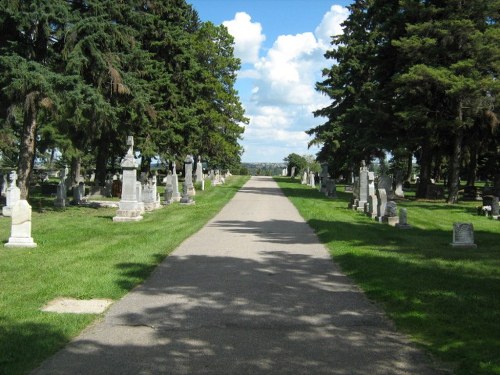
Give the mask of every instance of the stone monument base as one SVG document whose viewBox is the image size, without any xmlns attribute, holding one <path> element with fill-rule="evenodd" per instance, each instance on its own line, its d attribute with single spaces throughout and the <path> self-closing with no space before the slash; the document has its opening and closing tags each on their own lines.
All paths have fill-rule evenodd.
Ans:
<svg viewBox="0 0 500 375">
<path fill-rule="evenodd" d="M 21 238 L 17 237 L 9 237 L 9 242 L 5 244 L 5 247 L 12 248 L 33 248 L 37 247 L 37 245 L 33 240 L 33 238 L 29 237 L 25 237 Z"/>
<path fill-rule="evenodd" d="M 12 211 L 11 207 L 5 206 L 2 209 L 2 215 L 6 217 L 10 217 L 12 215 Z"/>
<path fill-rule="evenodd" d="M 450 243 L 451 246 L 457 248 L 477 248 L 477 245 L 473 243 Z"/>
<path fill-rule="evenodd" d="M 391 226 L 397 226 L 395 225 L 399 223 L 399 218 L 398 216 L 392 217 L 393 216 L 389 217 L 385 217 L 383 218 L 383 222 L 389 224 Z"/>
<path fill-rule="evenodd" d="M 396 226 L 396 228 L 401 229 L 408 229 L 412 228 L 412 226 L 408 224 L 402 224 L 398 223 L 394 226 Z"/>
<path fill-rule="evenodd" d="M 143 219 L 143 216 L 141 216 L 141 212 L 138 210 L 134 212 L 130 211 L 126 211 L 118 210 L 116 216 L 112 218 L 114 222 L 132 222 L 139 221 Z"/>
</svg>

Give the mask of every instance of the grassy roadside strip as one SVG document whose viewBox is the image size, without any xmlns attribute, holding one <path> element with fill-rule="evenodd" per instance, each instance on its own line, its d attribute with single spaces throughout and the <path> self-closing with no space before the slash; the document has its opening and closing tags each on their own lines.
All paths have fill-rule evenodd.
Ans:
<svg viewBox="0 0 500 375">
<path fill-rule="evenodd" d="M 58 314 L 40 312 L 40 307 L 58 296 L 82 299 L 99 298 L 119 299 L 146 278 L 157 265 L 185 239 L 196 232 L 224 206 L 249 178 L 244 176 L 233 176 L 223 185 L 212 188 L 208 182 L 205 191 L 197 191 L 195 206 L 172 205 L 144 215 L 143 221 L 132 223 L 115 223 L 111 221 L 117 209 L 70 207 L 63 211 L 48 209 L 43 213 L 33 212 L 32 236 L 39 246 L 34 249 L 7 249 L 0 245 L 0 375 L 25 374 L 63 346 L 91 323 L 101 317 L 96 315 Z M 0 217 L 0 240 L 5 244 L 10 234 L 10 218 Z"/>
<path fill-rule="evenodd" d="M 401 230 L 375 222 L 360 213 L 347 209 L 350 194 L 339 191 L 337 199 L 329 199 L 317 191 L 288 178 L 275 178 L 279 186 L 326 245 L 335 260 L 341 267 L 367 294 L 369 298 L 380 303 L 399 329 L 409 335 L 416 343 L 453 368 L 456 374 L 500 374 L 500 222 L 476 215 L 477 202 L 466 202 L 455 205 L 442 203 L 407 200 L 399 202 L 398 206 L 408 208 L 408 219 L 411 229 Z M 451 247 L 453 222 L 471 222 L 474 226 L 477 249 L 459 249 Z"/>
</svg>

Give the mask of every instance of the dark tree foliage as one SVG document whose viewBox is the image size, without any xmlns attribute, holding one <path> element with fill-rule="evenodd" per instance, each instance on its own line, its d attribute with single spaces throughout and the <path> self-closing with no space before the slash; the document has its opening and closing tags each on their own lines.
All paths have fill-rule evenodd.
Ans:
<svg viewBox="0 0 500 375">
<path fill-rule="evenodd" d="M 398 2 L 383 0 L 358 0 L 350 6 L 350 15 L 343 25 L 344 34 L 333 37 L 331 50 L 325 56 L 335 61 L 331 68 L 324 70 L 325 80 L 317 84 L 317 90 L 329 96 L 333 100 L 329 106 L 315 112 L 316 116 L 327 117 L 327 122 L 307 132 L 315 137 L 312 142 L 323 145 L 318 157 L 322 160 L 334 160 L 337 169 L 349 170 L 363 159 L 369 160 L 389 152 L 403 163 L 415 155 L 420 166 L 420 196 L 425 195 L 425 187 L 430 178 L 446 169 L 449 192 L 448 203 L 456 202 L 458 194 L 460 171 L 465 171 L 465 177 L 473 184 L 481 160 L 498 158 L 498 123 L 495 106 L 498 99 L 499 39 L 498 18 L 499 0 L 465 1 L 461 0 L 439 1 L 402 0 Z M 487 177 L 493 179 L 497 173 L 493 168 Z"/>
<path fill-rule="evenodd" d="M 242 150 L 238 142 L 244 129 L 242 125 L 247 122 L 234 85 L 240 62 L 233 55 L 233 40 L 224 27 L 201 22 L 195 10 L 183 0 L 151 1 L 129 0 L 124 1 L 100 0 L 46 0 L 40 1 L 8 1 L 0 3 L 0 83 L 3 89 L 0 93 L 0 148 L 2 159 L 18 161 L 20 187 L 25 197 L 34 160 L 47 152 L 53 154 L 57 148 L 71 164 L 75 177 L 79 174 L 82 160 L 89 160 L 96 169 L 97 180 L 103 182 L 107 172 L 124 153 L 126 135 L 134 135 L 145 171 L 153 157 L 181 160 L 186 153 L 201 154 L 204 159 L 223 167 L 229 167 L 239 163 Z"/>
</svg>

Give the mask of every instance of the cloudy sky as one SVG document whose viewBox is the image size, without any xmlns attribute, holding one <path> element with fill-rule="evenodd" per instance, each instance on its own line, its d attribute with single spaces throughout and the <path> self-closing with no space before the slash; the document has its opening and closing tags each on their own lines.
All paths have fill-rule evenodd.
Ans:
<svg viewBox="0 0 500 375">
<path fill-rule="evenodd" d="M 350 1 L 318 0 L 188 0 L 198 12 L 201 19 L 216 24 L 224 24 L 235 39 L 235 55 L 242 60 L 242 68 L 238 75 L 236 87 L 250 123 L 246 127 L 242 144 L 245 150 L 241 161 L 248 162 L 282 162 L 284 157 L 292 153 L 315 155 L 317 148 L 306 148 L 309 138 L 304 131 L 324 122 L 322 118 L 314 118 L 311 111 L 326 106 L 329 102 L 328 98 L 316 92 L 314 88 L 316 82 L 322 80 L 321 70 L 332 63 L 324 58 L 325 51 L 330 48 L 330 36 L 342 33 L 340 25 L 349 13 L 345 7 Z"/>
</svg>

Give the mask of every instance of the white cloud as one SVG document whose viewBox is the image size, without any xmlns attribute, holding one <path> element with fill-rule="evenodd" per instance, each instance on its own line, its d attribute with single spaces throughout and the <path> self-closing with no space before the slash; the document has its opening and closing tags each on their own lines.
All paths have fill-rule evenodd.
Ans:
<svg viewBox="0 0 500 375">
<path fill-rule="evenodd" d="M 244 12 L 237 12 L 233 20 L 223 22 L 223 25 L 226 26 L 229 32 L 235 38 L 235 56 L 241 59 L 242 63 L 255 63 L 259 57 L 259 51 L 263 42 L 266 38 L 264 34 L 262 34 L 262 27 L 260 23 L 256 22 L 251 22 L 251 16 Z"/>
<path fill-rule="evenodd" d="M 349 13 L 348 9 L 339 5 L 332 5 L 329 11 L 324 15 L 322 20 L 319 26 L 315 30 L 315 34 L 318 39 L 320 43 L 326 47 L 330 46 L 331 36 L 336 35 L 342 34 L 342 27 L 341 25 L 347 17 L 348 17 Z"/>
<path fill-rule="evenodd" d="M 341 24 L 349 14 L 347 9 L 334 4 L 313 32 L 306 32 L 293 35 L 280 35 L 264 56 L 257 58 L 262 43 L 265 38 L 260 23 L 251 23 L 251 17 L 245 13 L 237 13 L 234 20 L 224 22 L 230 32 L 235 38 L 235 53 L 244 62 L 252 62 L 253 68 L 240 72 L 239 78 L 253 79 L 249 94 L 250 102 L 243 103 L 250 121 L 244 133 L 243 146 L 246 150 L 242 160 L 249 161 L 280 161 L 292 152 L 301 154 L 318 152 L 318 148 L 308 150 L 307 144 L 310 139 L 305 131 L 320 124 L 324 121 L 314 117 L 312 111 L 327 106 L 330 100 L 315 90 L 315 83 L 322 80 L 321 71 L 331 63 L 324 58 L 324 54 L 330 47 L 330 36 L 342 33 Z"/>
</svg>

